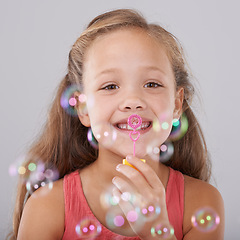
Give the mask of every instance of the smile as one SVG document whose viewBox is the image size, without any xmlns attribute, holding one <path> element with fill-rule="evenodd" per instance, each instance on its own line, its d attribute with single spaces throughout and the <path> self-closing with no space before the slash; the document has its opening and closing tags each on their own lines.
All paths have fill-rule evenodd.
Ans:
<svg viewBox="0 0 240 240">
<path fill-rule="evenodd" d="M 127 123 L 119 123 L 115 125 L 117 126 L 116 127 L 121 130 L 129 131 L 133 131 L 134 129 L 130 127 Z M 143 131 L 149 128 L 151 128 L 149 127 L 153 124 L 149 121 L 145 121 L 147 122 L 144 122 L 135 130 L 139 131 Z"/>
</svg>

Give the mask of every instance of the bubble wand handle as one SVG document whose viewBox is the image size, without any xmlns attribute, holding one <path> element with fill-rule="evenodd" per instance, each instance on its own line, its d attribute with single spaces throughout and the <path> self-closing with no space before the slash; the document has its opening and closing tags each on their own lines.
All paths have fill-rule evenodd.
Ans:
<svg viewBox="0 0 240 240">
<path fill-rule="evenodd" d="M 140 136 L 140 132 L 135 130 L 142 125 L 142 119 L 139 115 L 135 114 L 131 114 L 133 115 L 129 116 L 128 121 L 128 125 L 134 130 L 130 132 L 129 131 L 129 136 L 130 138 L 133 142 L 133 156 L 135 156 L 135 144 L 137 140 L 138 140 Z"/>
</svg>

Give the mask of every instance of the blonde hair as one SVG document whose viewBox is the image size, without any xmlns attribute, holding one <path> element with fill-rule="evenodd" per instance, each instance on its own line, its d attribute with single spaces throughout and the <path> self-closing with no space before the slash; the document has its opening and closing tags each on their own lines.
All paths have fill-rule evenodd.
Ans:
<svg viewBox="0 0 240 240">
<path fill-rule="evenodd" d="M 183 111 L 186 115 L 188 120 L 189 128 L 184 137 L 174 143 L 174 153 L 171 159 L 165 164 L 189 176 L 207 181 L 209 181 L 211 172 L 211 167 L 203 134 L 200 126 L 190 106 L 194 93 L 194 88 L 191 82 L 189 73 L 184 56 L 183 50 L 178 40 L 170 33 L 160 26 L 155 24 L 148 24 L 144 18 L 137 11 L 126 9 L 111 11 L 98 16 L 92 20 L 84 31 L 74 44 L 69 54 L 68 73 L 60 84 L 55 98 L 52 104 L 47 121 L 41 135 L 29 150 L 29 159 L 26 163 L 26 167 L 30 161 L 33 161 L 32 157 L 36 156 L 48 166 L 57 168 L 60 178 L 69 173 L 77 169 L 81 169 L 93 162 L 97 159 L 98 151 L 90 145 L 87 139 L 87 128 L 81 124 L 78 118 L 70 115 L 66 113 L 60 104 L 61 97 L 66 88 L 74 84 L 82 85 L 83 65 L 86 51 L 96 38 L 102 35 L 116 30 L 128 28 L 135 28 L 143 30 L 150 36 L 161 43 L 165 48 L 172 66 L 176 82 L 176 88 L 183 87 L 184 89 Z M 9 239 L 16 239 L 24 205 L 24 201 L 27 191 L 24 183 L 20 178 L 13 220 L 13 232 L 9 235 Z"/>
</svg>

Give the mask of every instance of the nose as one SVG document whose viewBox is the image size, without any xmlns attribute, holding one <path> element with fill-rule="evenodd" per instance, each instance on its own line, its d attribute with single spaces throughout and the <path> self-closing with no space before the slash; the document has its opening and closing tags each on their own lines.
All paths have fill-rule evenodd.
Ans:
<svg viewBox="0 0 240 240">
<path fill-rule="evenodd" d="M 119 109 L 122 111 L 137 111 L 146 109 L 146 104 L 144 100 L 137 96 L 133 96 L 129 97 L 125 96 L 127 97 L 119 104 Z"/>
</svg>

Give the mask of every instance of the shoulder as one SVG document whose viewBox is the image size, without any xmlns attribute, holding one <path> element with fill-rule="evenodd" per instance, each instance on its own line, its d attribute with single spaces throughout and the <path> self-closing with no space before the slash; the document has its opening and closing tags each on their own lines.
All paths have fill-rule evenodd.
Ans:
<svg viewBox="0 0 240 240">
<path fill-rule="evenodd" d="M 63 179 L 54 182 L 52 186 L 51 185 L 47 185 L 36 190 L 27 201 L 24 207 L 22 216 L 19 228 L 18 239 L 25 239 L 23 240 L 32 239 L 61 239 L 63 235 L 64 229 L 64 202 L 63 183 Z"/>
<path fill-rule="evenodd" d="M 219 239 L 223 239 L 224 231 L 224 205 L 222 197 L 219 191 L 215 187 L 208 183 L 201 180 L 197 179 L 184 175 L 185 193 L 184 191 L 185 197 L 184 211 L 183 228 L 183 234 L 187 237 L 183 239 Z M 204 209 L 202 208 L 207 207 L 213 208 L 211 209 L 218 214 L 220 218 L 220 223 L 216 230 L 212 232 L 205 233 L 205 235 L 200 235 L 204 233 L 197 231 L 197 229 L 192 227 L 191 219 L 195 212 L 200 209 Z"/>
</svg>

